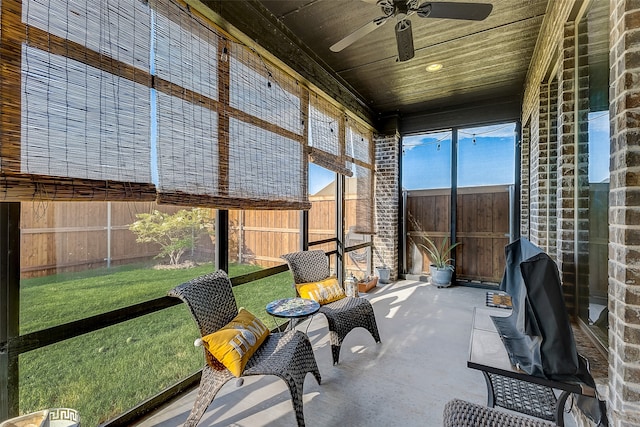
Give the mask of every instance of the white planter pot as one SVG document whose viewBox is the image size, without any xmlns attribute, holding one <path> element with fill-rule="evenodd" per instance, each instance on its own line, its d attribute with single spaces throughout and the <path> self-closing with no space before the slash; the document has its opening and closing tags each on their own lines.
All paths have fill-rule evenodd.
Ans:
<svg viewBox="0 0 640 427">
<path fill-rule="evenodd" d="M 430 266 L 431 283 L 436 285 L 439 288 L 451 286 L 452 270 L 448 268 L 438 268 L 433 265 Z"/>
</svg>

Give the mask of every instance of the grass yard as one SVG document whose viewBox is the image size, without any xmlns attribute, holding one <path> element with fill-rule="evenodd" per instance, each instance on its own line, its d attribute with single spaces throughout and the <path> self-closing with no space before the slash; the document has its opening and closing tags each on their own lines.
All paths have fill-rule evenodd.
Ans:
<svg viewBox="0 0 640 427">
<path fill-rule="evenodd" d="M 193 341 L 200 335 L 184 304 L 168 309 L 23 354 L 19 358 L 20 413 L 26 413 L 45 408 L 68 407 L 79 410 L 83 427 L 98 425 L 116 416 L 201 368 L 203 362 L 202 349 L 193 346 Z M 209 264 L 182 270 L 153 270 L 139 265 L 21 280 L 20 332 L 24 334 L 163 296 L 176 285 L 213 270 L 213 266 Z M 291 273 L 286 272 L 262 280 L 237 286 L 234 290 L 239 307 L 244 307 L 259 317 L 271 328 L 276 326 L 274 319 L 266 314 L 264 307 L 270 300 L 293 295 Z M 237 276 L 261 269 L 250 265 L 230 265 L 230 276 Z"/>
</svg>

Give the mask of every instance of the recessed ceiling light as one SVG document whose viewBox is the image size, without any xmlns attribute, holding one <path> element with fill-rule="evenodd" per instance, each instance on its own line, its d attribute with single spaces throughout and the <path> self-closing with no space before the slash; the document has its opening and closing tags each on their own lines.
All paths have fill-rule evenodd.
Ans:
<svg viewBox="0 0 640 427">
<path fill-rule="evenodd" d="M 443 65 L 439 63 L 435 63 L 431 64 L 426 67 L 426 71 L 431 72 L 435 72 L 441 70 L 443 67 Z"/>
</svg>

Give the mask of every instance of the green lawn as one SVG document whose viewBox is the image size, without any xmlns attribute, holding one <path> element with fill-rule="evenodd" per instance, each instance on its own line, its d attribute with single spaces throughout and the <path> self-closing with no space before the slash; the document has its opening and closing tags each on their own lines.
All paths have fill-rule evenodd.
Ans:
<svg viewBox="0 0 640 427">
<path fill-rule="evenodd" d="M 19 364 L 20 394 L 20 413 L 26 413 L 44 408 L 67 407 L 79 410 L 83 427 L 95 426 L 123 412 L 202 367 L 202 349 L 192 346 L 199 333 L 185 306 L 181 304 L 171 308 L 20 355 Z M 137 266 L 131 266 L 30 279 L 21 281 L 21 334 L 35 331 L 163 296 L 176 285 L 213 270 L 213 266 L 209 264 L 185 270 L 155 270 Z M 259 317 L 271 328 L 276 327 L 274 321 L 264 310 L 266 303 L 277 298 L 293 296 L 290 272 L 285 272 L 262 280 L 234 287 L 234 291 L 238 305 L 246 308 Z M 241 275 L 260 269 L 254 266 L 230 265 L 230 277 Z"/>
</svg>

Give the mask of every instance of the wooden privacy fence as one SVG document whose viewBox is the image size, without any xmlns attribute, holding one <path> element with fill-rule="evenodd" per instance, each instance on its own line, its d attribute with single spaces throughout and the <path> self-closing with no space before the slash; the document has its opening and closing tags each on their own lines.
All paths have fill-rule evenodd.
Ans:
<svg viewBox="0 0 640 427">
<path fill-rule="evenodd" d="M 509 207 L 510 191 L 508 186 L 482 186 L 482 187 L 457 188 L 457 202 L 456 241 L 462 243 L 456 249 L 456 275 L 458 280 L 465 280 L 498 283 L 501 279 L 505 267 L 504 248 L 509 242 Z M 450 189 L 435 189 L 433 190 L 416 190 L 407 192 L 407 267 L 409 272 L 415 274 L 428 273 L 430 263 L 428 257 L 420 252 L 415 245 L 424 236 L 428 236 L 438 242 L 450 235 Z"/>
<path fill-rule="evenodd" d="M 283 211 L 245 210 L 245 211 L 229 211 L 230 227 L 230 259 L 243 263 L 251 263 L 267 267 L 278 265 L 283 263 L 280 255 L 300 250 L 300 211 Z M 336 205 L 335 198 L 309 197 L 313 207 L 309 211 L 309 241 L 313 242 L 336 237 L 335 227 L 336 221 Z M 350 226 L 354 226 L 356 219 L 356 207 L 357 200 L 346 198 L 345 203 L 345 224 L 348 232 Z M 367 263 L 357 263 L 353 261 L 352 257 L 347 256 L 346 264 L 347 270 L 359 271 L 367 269 Z M 335 250 L 335 244 L 318 247 L 325 250 Z M 349 238 L 353 240 L 353 234 L 347 233 Z M 362 243 L 360 241 L 354 242 L 350 244 Z M 360 249 L 358 255 L 364 252 Z M 357 239 L 362 239 L 361 234 Z"/>
<path fill-rule="evenodd" d="M 21 277 L 25 278 L 49 275 L 62 272 L 79 271 L 95 268 L 119 265 L 152 260 L 161 250 L 156 244 L 146 243 L 137 243 L 135 234 L 129 230 L 129 225 L 136 220 L 136 214 L 149 213 L 155 209 L 169 213 L 177 212 L 181 207 L 163 205 L 159 206 L 154 202 L 23 202 L 21 210 Z M 210 239 L 202 238 L 199 242 L 194 257 L 213 259 L 213 245 Z"/>
<path fill-rule="evenodd" d="M 149 213 L 155 209 L 169 213 L 185 208 L 146 202 L 23 202 L 21 217 L 21 277 L 25 278 L 147 261 L 151 261 L 160 251 L 159 245 L 148 243 L 137 243 L 135 234 L 129 230 L 129 225 L 135 221 L 138 213 Z M 300 211 L 237 210 L 230 212 L 229 257 L 232 262 L 248 263 L 268 267 L 284 263 L 280 255 L 300 249 Z M 318 197 L 312 200 L 312 207 L 309 213 L 309 241 L 335 238 L 336 210 L 335 198 Z M 200 239 L 194 253 L 187 253 L 184 257 L 201 261 L 214 259 L 215 248 L 212 239 L 204 237 Z M 355 225 L 355 200 L 349 199 L 345 201 L 346 224 Z M 358 267 L 349 257 L 346 267 L 358 272 Z M 335 243 L 318 247 L 327 250 L 335 250 Z"/>
</svg>

